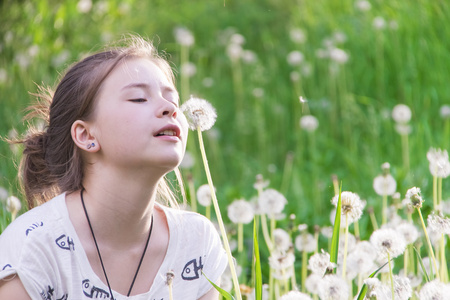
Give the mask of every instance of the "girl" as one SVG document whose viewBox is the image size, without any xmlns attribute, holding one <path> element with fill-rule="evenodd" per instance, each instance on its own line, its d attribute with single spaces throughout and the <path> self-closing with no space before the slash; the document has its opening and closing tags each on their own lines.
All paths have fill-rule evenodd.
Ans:
<svg viewBox="0 0 450 300">
<path fill-rule="evenodd" d="M 218 234 L 213 225 L 205 218 L 197 214 L 167 207 L 177 205 L 163 176 L 178 166 L 184 155 L 187 137 L 187 121 L 179 109 L 179 102 L 172 71 L 167 61 L 157 55 L 152 45 L 141 38 L 133 37 L 128 40 L 128 47 L 115 48 L 87 57 L 70 68 L 58 85 L 54 94 L 40 90 L 40 104 L 35 107 L 36 111 L 46 113 L 47 127 L 44 132 L 34 132 L 21 141 L 25 145 L 21 169 L 24 188 L 30 210 L 11 224 L 0 236 L 0 299 L 174 299 L 218 299 L 218 294 L 205 277 L 214 282 L 218 281 L 228 262 Z M 49 108 L 45 109 L 44 102 L 49 102 Z"/>
</svg>

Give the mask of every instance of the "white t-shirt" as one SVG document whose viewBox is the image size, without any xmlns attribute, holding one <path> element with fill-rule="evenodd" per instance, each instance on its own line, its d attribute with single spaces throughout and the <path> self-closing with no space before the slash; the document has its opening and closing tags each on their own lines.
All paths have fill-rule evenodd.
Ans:
<svg viewBox="0 0 450 300">
<path fill-rule="evenodd" d="M 85 252 L 70 220 L 65 201 L 64 193 L 43 204 L 25 213 L 15 220 L 0 236 L 0 280 L 16 273 L 32 299 L 78 300 L 85 299 L 110 299 L 109 289 L 92 270 Z M 213 287 L 202 274 L 201 270 L 213 283 L 219 279 L 227 265 L 227 257 L 216 229 L 208 219 L 196 213 L 173 209 L 161 206 L 166 214 L 170 235 L 167 253 L 150 290 L 146 293 L 129 297 L 124 296 L 113 290 L 114 299 L 151 300 L 169 300 L 169 290 L 166 280 L 166 272 L 173 271 L 175 275 L 173 282 L 173 300 L 198 299 Z"/>
</svg>

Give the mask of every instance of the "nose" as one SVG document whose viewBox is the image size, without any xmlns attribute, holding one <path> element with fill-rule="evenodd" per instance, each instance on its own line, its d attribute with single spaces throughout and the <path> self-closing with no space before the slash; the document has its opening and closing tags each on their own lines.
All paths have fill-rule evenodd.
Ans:
<svg viewBox="0 0 450 300">
<path fill-rule="evenodd" d="M 173 102 L 165 100 L 163 100 L 163 104 L 161 106 L 159 115 L 162 117 L 163 116 L 168 116 L 174 118 L 176 118 L 178 113 L 178 107 Z"/>
</svg>

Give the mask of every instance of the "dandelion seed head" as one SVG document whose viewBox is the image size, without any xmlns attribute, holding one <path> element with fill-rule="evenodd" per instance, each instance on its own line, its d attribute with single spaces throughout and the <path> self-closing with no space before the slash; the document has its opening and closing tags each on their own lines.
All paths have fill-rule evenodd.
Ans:
<svg viewBox="0 0 450 300">
<path fill-rule="evenodd" d="M 312 273 L 320 275 L 324 275 L 327 270 L 329 271 L 333 270 L 336 266 L 336 264 L 330 262 L 330 254 L 327 253 L 322 250 L 322 253 L 316 253 L 311 256 L 308 261 L 308 268 Z"/>
<path fill-rule="evenodd" d="M 238 33 L 235 33 L 231 35 L 230 39 L 230 43 L 239 45 L 243 45 L 245 42 L 245 37 L 242 35 Z"/>
<path fill-rule="evenodd" d="M 284 280 L 289 279 L 293 274 L 293 268 L 295 260 L 295 256 L 291 251 L 287 251 L 289 252 L 274 250 L 271 254 L 269 258 L 269 264 L 273 272 L 273 276 L 277 279 Z"/>
<path fill-rule="evenodd" d="M 312 298 L 307 294 L 297 291 L 291 291 L 278 298 L 281 300 L 312 300 Z"/>
<path fill-rule="evenodd" d="M 434 213 L 428 215 L 427 222 L 430 229 L 440 234 L 450 234 L 450 218 Z"/>
<path fill-rule="evenodd" d="M 368 11 L 371 9 L 371 5 L 369 1 L 363 0 L 358 0 L 360 1 L 356 1 L 355 4 L 356 8 L 363 12 Z"/>
<path fill-rule="evenodd" d="M 422 197 L 421 196 L 421 192 L 420 188 L 416 187 L 411 187 L 413 188 L 408 189 L 405 196 L 408 200 L 410 204 L 411 205 L 416 208 L 421 208 L 424 201 Z"/>
<path fill-rule="evenodd" d="M 90 0 L 79 0 L 77 4 L 77 10 L 81 13 L 86 13 L 90 11 L 92 7 L 92 1 Z"/>
<path fill-rule="evenodd" d="M 393 195 L 396 191 L 397 186 L 396 182 L 394 178 L 391 174 L 387 174 L 385 175 L 380 175 L 374 178 L 373 185 L 373 187 L 376 193 L 381 196 Z"/>
<path fill-rule="evenodd" d="M 358 274 L 369 274 L 375 269 L 376 269 L 374 260 L 375 256 L 368 255 L 366 251 L 361 251 L 356 248 L 348 254 L 347 260 L 347 271 L 353 271 L 353 274 L 347 274 L 346 278 L 350 279 L 354 278 Z"/>
<path fill-rule="evenodd" d="M 0 203 L 6 203 L 7 197 L 8 199 L 9 194 L 8 190 L 7 190 L 3 187 L 0 186 Z"/>
<path fill-rule="evenodd" d="M 327 227 L 322 227 L 321 230 L 321 234 L 327 238 L 331 238 L 333 234 L 333 228 L 330 226 L 325 226 Z"/>
<path fill-rule="evenodd" d="M 445 178 L 449 176 L 450 174 L 450 163 L 448 154 L 447 150 L 444 150 L 431 148 L 427 153 L 427 158 L 429 162 L 429 169 L 432 175 L 441 178 Z"/>
<path fill-rule="evenodd" d="M 12 214 L 16 214 L 20 211 L 21 207 L 22 207 L 21 202 L 17 197 L 13 196 L 9 196 L 6 200 L 6 210 Z"/>
<path fill-rule="evenodd" d="M 339 64 L 345 64 L 349 59 L 349 55 L 343 50 L 338 48 L 334 48 L 329 51 L 329 56 L 331 60 Z"/>
<path fill-rule="evenodd" d="M 318 294 L 321 299 L 334 300 L 347 300 L 349 297 L 349 287 L 347 283 L 343 278 L 333 274 L 331 275 L 325 275 L 321 283 L 321 287 L 319 289 Z"/>
<path fill-rule="evenodd" d="M 450 294 L 450 288 L 449 284 L 445 284 L 435 279 L 435 280 L 425 283 L 420 290 L 418 294 L 418 298 L 421 300 L 443 300 L 448 299 L 448 295 Z"/>
<path fill-rule="evenodd" d="M 187 77 L 191 77 L 195 75 L 197 71 L 197 69 L 194 63 L 190 62 L 186 62 L 181 65 L 181 74 Z"/>
<path fill-rule="evenodd" d="M 166 285 L 172 285 L 174 277 L 175 277 L 175 274 L 173 270 L 171 270 L 166 273 Z"/>
<path fill-rule="evenodd" d="M 217 116 L 215 108 L 207 101 L 199 98 L 192 97 L 181 106 L 181 111 L 186 115 L 188 122 L 190 130 L 197 130 L 198 127 L 202 131 L 210 129 L 214 124 L 216 120 Z"/>
<path fill-rule="evenodd" d="M 236 44 L 232 43 L 228 45 L 226 50 L 227 54 L 230 58 L 232 61 L 236 61 L 241 58 L 243 51 L 242 47 L 240 44 Z"/>
<path fill-rule="evenodd" d="M 407 105 L 403 104 L 399 104 L 395 106 L 392 111 L 392 117 L 394 121 L 398 123 L 405 124 L 409 122 L 411 118 L 412 114 L 410 109 Z"/>
<path fill-rule="evenodd" d="M 248 50 L 243 50 L 241 56 L 243 62 L 248 64 L 255 63 L 257 60 L 257 56 L 254 51 Z"/>
<path fill-rule="evenodd" d="M 450 119 L 450 105 L 442 105 L 440 109 L 440 115 L 442 119 L 447 120 L 445 119 Z"/>
<path fill-rule="evenodd" d="M 295 240 L 295 246 L 298 251 L 304 251 L 308 253 L 313 252 L 316 250 L 316 240 L 315 240 L 313 235 L 308 233 L 302 233 L 296 237 Z"/>
<path fill-rule="evenodd" d="M 299 28 L 294 28 L 290 30 L 289 35 L 291 40 L 295 43 L 301 44 L 305 42 L 306 40 L 306 35 L 305 31 Z"/>
<path fill-rule="evenodd" d="M 341 214 L 347 216 L 349 224 L 350 224 L 360 219 L 362 214 L 362 202 L 359 196 L 355 193 L 347 191 L 341 192 Z M 339 195 L 335 195 L 331 201 L 334 206 L 337 207 Z M 341 223 L 345 224 L 345 220 Z"/>
<path fill-rule="evenodd" d="M 195 41 L 194 37 L 191 31 L 184 27 L 176 27 L 174 30 L 174 36 L 177 43 L 183 46 L 185 46 L 189 47 L 193 45 Z"/>
<path fill-rule="evenodd" d="M 288 54 L 287 59 L 288 64 L 292 66 L 296 66 L 300 65 L 303 62 L 304 58 L 304 54 L 299 51 L 293 51 Z"/>
<path fill-rule="evenodd" d="M 210 77 L 205 77 L 202 81 L 203 86 L 207 88 L 209 88 L 213 86 L 214 84 L 214 79 Z"/>
<path fill-rule="evenodd" d="M 318 120 L 315 116 L 309 115 L 305 115 L 300 118 L 300 127 L 305 130 L 309 132 L 313 132 L 318 128 L 319 124 Z"/>
<path fill-rule="evenodd" d="M 277 214 L 281 213 L 284 209 L 284 208 L 287 203 L 287 201 L 283 194 L 273 189 L 265 189 L 260 195 L 258 199 L 260 209 L 265 213 L 269 215 Z"/>
<path fill-rule="evenodd" d="M 370 238 L 371 243 L 380 255 L 387 258 L 389 253 L 390 258 L 394 258 L 400 255 L 404 252 L 406 247 L 406 243 L 402 235 L 393 229 L 387 228 L 380 228 L 382 229 L 375 230 L 372 234 Z"/>
<path fill-rule="evenodd" d="M 212 197 L 210 187 L 208 184 L 204 184 L 199 187 L 197 191 L 197 199 L 198 203 L 205 207 L 207 207 L 211 205 L 212 201 Z"/>
<path fill-rule="evenodd" d="M 277 249 L 281 251 L 287 251 L 292 247 L 292 243 L 291 238 L 288 232 L 287 233 L 284 229 L 278 228 L 276 228 L 273 232 L 274 240 L 274 244 Z"/>
<path fill-rule="evenodd" d="M 395 275 L 393 276 L 394 282 L 394 287 L 395 299 L 398 300 L 409 300 L 412 295 L 412 289 L 409 278 L 407 277 Z"/>
<path fill-rule="evenodd" d="M 376 17 L 375 17 L 372 24 L 375 29 L 380 30 L 384 29 L 386 26 L 386 22 L 384 18 L 380 16 Z"/>
<path fill-rule="evenodd" d="M 411 134 L 412 130 L 412 127 L 408 124 L 404 124 L 398 123 L 396 124 L 395 125 L 395 129 L 398 134 L 403 135 L 407 135 Z"/>
<path fill-rule="evenodd" d="M 257 174 L 256 176 L 256 180 L 253 186 L 256 190 L 258 190 L 262 191 L 264 189 L 269 185 L 270 181 L 268 180 L 264 180 L 264 178 L 262 174 Z"/>
<path fill-rule="evenodd" d="M 252 205 L 244 199 L 234 200 L 227 208 L 229 218 L 233 223 L 237 224 L 241 223 L 242 224 L 247 224 L 251 222 L 253 220 L 254 216 L 254 210 Z"/>
<path fill-rule="evenodd" d="M 320 274 L 311 273 L 306 279 L 305 282 L 305 286 L 307 291 L 313 294 L 318 294 L 318 291 L 320 287 L 320 282 L 321 284 L 323 274 L 318 275 Z"/>
<path fill-rule="evenodd" d="M 402 222 L 395 228 L 397 232 L 399 232 L 403 237 L 404 238 L 407 245 L 414 243 L 419 237 L 419 232 L 417 228 L 412 224 L 408 222 Z"/>
</svg>

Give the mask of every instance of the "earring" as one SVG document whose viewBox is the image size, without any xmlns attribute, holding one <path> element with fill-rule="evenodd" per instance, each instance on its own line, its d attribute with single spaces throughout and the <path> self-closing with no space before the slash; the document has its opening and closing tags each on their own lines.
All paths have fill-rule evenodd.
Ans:
<svg viewBox="0 0 450 300">
<path fill-rule="evenodd" d="M 86 145 L 87 149 L 92 149 L 90 148 L 95 147 L 95 143 L 90 143 L 92 144 L 88 144 L 87 147 Z"/>
</svg>

